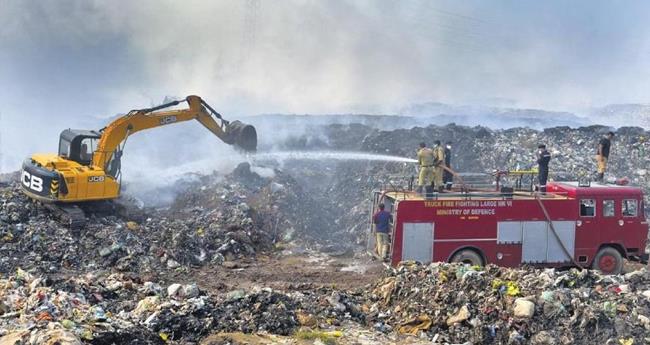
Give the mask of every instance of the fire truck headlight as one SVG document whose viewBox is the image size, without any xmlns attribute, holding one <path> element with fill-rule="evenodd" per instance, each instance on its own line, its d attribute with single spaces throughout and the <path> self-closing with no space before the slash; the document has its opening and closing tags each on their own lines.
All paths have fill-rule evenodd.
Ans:
<svg viewBox="0 0 650 345">
<path fill-rule="evenodd" d="M 623 220 L 619 220 L 618 222 L 619 226 L 623 226 L 624 225 L 624 221 Z"/>
<path fill-rule="evenodd" d="M 576 223 L 576 224 L 578 227 L 582 225 L 582 221 L 580 220 L 579 219 Z"/>
<path fill-rule="evenodd" d="M 496 256 L 498 260 L 502 260 L 503 259 L 503 255 L 500 251 Z"/>
</svg>

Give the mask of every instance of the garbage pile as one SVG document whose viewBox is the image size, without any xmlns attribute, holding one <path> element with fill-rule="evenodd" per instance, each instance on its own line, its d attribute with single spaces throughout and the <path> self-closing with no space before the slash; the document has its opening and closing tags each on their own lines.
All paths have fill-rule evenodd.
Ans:
<svg viewBox="0 0 650 345">
<path fill-rule="evenodd" d="M 207 294 L 192 283 L 186 284 L 173 283 L 165 288 L 153 282 L 140 280 L 137 275 L 120 274 L 100 275 L 88 274 L 73 278 L 57 279 L 36 276 L 18 268 L 15 273 L 0 280 L 0 343 L 23 344 L 75 344 L 87 343 L 96 344 L 128 343 L 133 344 L 196 343 L 210 334 L 219 332 L 266 333 L 282 335 L 291 335 L 301 327 L 333 329 L 345 322 L 356 322 L 363 325 L 364 314 L 360 312 L 358 299 L 362 296 L 324 288 L 307 291 L 285 293 L 266 288 L 258 288 L 251 291 L 235 290 L 216 296 Z"/>
<path fill-rule="evenodd" d="M 43 272 L 57 272 L 61 270 L 94 269 L 115 269 L 120 271 L 157 272 L 162 269 L 175 269 L 212 263 L 217 264 L 242 257 L 252 257 L 260 250 L 268 250 L 272 244 L 272 236 L 262 218 L 251 207 L 247 198 L 251 188 L 231 175 L 222 183 L 211 184 L 209 192 L 206 185 L 198 185 L 196 189 L 190 189 L 169 209 L 146 209 L 144 218 L 135 220 L 105 211 L 92 212 L 86 211 L 88 220 L 85 228 L 79 232 L 72 231 L 58 221 L 43 205 L 28 198 L 21 191 L 18 182 L 11 182 L 0 188 L 0 272 L 10 272 L 22 265 L 37 267 Z M 214 202 L 206 205 L 200 202 L 199 198 L 212 198 Z"/>
<path fill-rule="evenodd" d="M 140 217 L 135 219 L 116 213 L 86 208 L 87 224 L 81 232 L 72 231 L 62 224 L 41 204 L 30 199 L 22 193 L 18 182 L 12 181 L 0 187 L 0 272 L 10 272 L 19 266 L 38 267 L 41 272 L 57 273 L 63 271 L 107 269 L 128 272 L 156 273 L 161 271 L 182 269 L 253 257 L 260 251 L 269 252 L 277 242 L 301 241 L 314 248 L 344 251 L 352 248 L 351 234 L 346 223 L 339 223 L 339 219 L 350 215 L 336 210 L 347 205 L 344 200 L 321 202 L 323 196 L 312 193 L 290 174 L 280 169 L 252 167 L 247 163 L 243 163 L 229 175 L 214 174 L 203 176 L 187 182 L 169 207 L 161 209 L 143 209 Z M 355 202 L 362 202 L 363 193 L 356 193 L 351 189 Z M 261 169 L 266 169 L 266 178 L 257 173 Z"/>
<path fill-rule="evenodd" d="M 79 344 L 83 341 L 98 344 L 130 343 L 137 344 L 162 344 L 163 342 L 157 334 L 130 321 L 119 316 L 120 309 L 129 304 L 129 299 L 134 298 L 140 287 L 138 282 L 124 276 L 114 275 L 103 278 L 96 277 L 91 274 L 81 277 L 57 281 L 50 278 L 36 276 L 17 268 L 16 273 L 0 280 L 0 343 L 13 344 Z"/>
<path fill-rule="evenodd" d="M 484 268 L 465 266 L 458 264 L 433 263 L 428 265 L 407 262 L 388 271 L 384 278 L 374 284 L 367 307 L 369 323 L 376 329 L 385 332 L 393 331 L 426 337 L 436 343 L 531 344 L 642 344 L 650 340 L 650 277 L 645 269 L 620 276 L 603 276 L 594 271 L 573 269 L 566 271 L 542 270 L 530 268 L 510 269 L 490 265 Z"/>
<path fill-rule="evenodd" d="M 347 223 L 341 223 L 337 220 L 346 214 L 339 211 L 341 206 L 347 206 L 346 200 L 338 199 L 328 199 L 327 192 L 319 191 L 312 188 L 323 185 L 317 178 L 323 170 L 307 162 L 295 162 L 291 166 L 279 167 L 271 165 L 260 165 L 252 166 L 248 163 L 242 163 L 230 174 L 224 177 L 216 174 L 202 177 L 197 182 L 188 184 L 185 190 L 178 195 L 168 212 L 181 219 L 186 219 L 194 212 L 208 212 L 224 219 L 240 217 L 224 211 L 224 205 L 231 204 L 230 210 L 245 210 L 250 214 L 247 222 L 262 230 L 251 233 L 265 236 L 251 239 L 257 246 L 282 242 L 299 241 L 315 249 L 325 249 L 331 246 L 340 251 L 350 246 L 351 235 Z M 366 196 L 357 190 L 351 189 L 357 199 Z M 260 170 L 264 170 L 265 178 L 257 173 Z M 249 249 L 248 254 L 253 254 Z"/>
<path fill-rule="evenodd" d="M 71 278 L 46 277 L 34 275 L 20 269 L 0 280 L 0 343 L 23 344 L 87 343 L 96 344 L 128 343 L 139 344 L 169 344 L 196 343 L 216 332 L 262 333 L 293 336 L 307 329 L 325 331 L 343 331 L 351 325 L 366 327 L 378 333 L 412 336 L 438 343 L 525 344 L 640 344 L 650 340 L 650 277 L 645 269 L 618 276 L 603 276 L 594 271 L 587 271 L 522 268 L 510 269 L 491 266 L 484 268 L 438 263 L 423 265 L 409 262 L 387 270 L 382 280 L 354 292 L 325 287 L 293 286 L 289 292 L 260 288 L 236 290 L 214 295 L 202 290 L 194 283 L 176 283 L 165 286 L 140 279 L 139 275 L 118 273 L 99 275 L 91 273 Z"/>
</svg>

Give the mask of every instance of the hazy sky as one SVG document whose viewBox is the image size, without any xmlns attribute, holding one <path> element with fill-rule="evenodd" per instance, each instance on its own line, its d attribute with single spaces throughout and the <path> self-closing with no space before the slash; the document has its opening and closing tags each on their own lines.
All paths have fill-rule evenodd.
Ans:
<svg viewBox="0 0 650 345">
<path fill-rule="evenodd" d="M 1 144 L 0 168 L 5 170 L 23 156 L 35 150 L 55 151 L 60 129 L 95 123 L 92 119 L 158 103 L 166 96 L 199 95 L 231 118 L 239 114 L 271 113 L 392 112 L 411 103 L 434 101 L 477 104 L 506 99 L 516 106 L 555 109 L 571 109 L 610 103 L 647 102 L 650 97 L 650 1 L 430 1 L 347 1 L 339 0 L 305 1 L 42 1 L 0 0 L 0 104 Z"/>
</svg>

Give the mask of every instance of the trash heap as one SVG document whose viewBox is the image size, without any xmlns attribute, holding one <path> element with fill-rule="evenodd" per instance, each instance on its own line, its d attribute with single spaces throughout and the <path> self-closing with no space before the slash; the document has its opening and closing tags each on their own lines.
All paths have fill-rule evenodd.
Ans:
<svg viewBox="0 0 650 345">
<path fill-rule="evenodd" d="M 36 276 L 20 269 L 0 280 L 0 343 L 20 344 L 91 343 L 173 344 L 196 343 L 212 334 L 222 332 L 259 333 L 294 336 L 303 330 L 326 331 L 342 331 L 354 325 L 389 335 L 413 336 L 437 343 L 515 344 L 639 344 L 647 342 L 650 337 L 650 278 L 645 269 L 618 276 L 604 276 L 592 271 L 521 268 L 509 269 L 492 266 L 482 268 L 451 264 L 422 265 L 408 262 L 386 272 L 383 278 L 368 287 L 353 291 L 297 285 L 289 293 L 268 288 L 256 288 L 213 295 L 201 290 L 193 283 L 176 283 L 166 286 L 140 279 L 139 275 L 118 273 L 97 275 L 91 273 L 70 278 Z"/>
<path fill-rule="evenodd" d="M 105 211 L 87 212 L 87 224 L 82 231 L 72 231 L 62 224 L 41 204 L 30 199 L 22 193 L 17 181 L 0 187 L 0 272 L 10 272 L 22 264 L 37 267 L 43 272 L 58 272 L 62 270 L 95 269 L 115 269 L 120 271 L 157 272 L 161 270 L 203 265 L 211 263 L 217 264 L 243 257 L 252 257 L 260 250 L 268 250 L 272 245 L 273 234 L 266 225 L 266 215 L 257 213 L 250 205 L 251 186 L 232 176 L 222 177 L 220 181 L 207 185 L 198 184 L 177 199 L 176 203 L 169 209 L 145 209 L 143 218 L 135 220 Z M 199 202 L 201 198 L 211 198 L 213 202 L 209 204 Z M 282 235 L 282 228 L 274 230 Z M 205 179 L 217 179 L 213 175 Z"/>
<path fill-rule="evenodd" d="M 140 300 L 132 311 L 123 311 L 120 315 L 153 331 L 164 340 L 196 342 L 208 335 L 217 332 L 232 332 L 253 333 L 264 332 L 274 334 L 287 335 L 292 333 L 298 325 L 295 312 L 295 301 L 288 296 L 268 289 L 247 293 L 235 291 L 226 297 L 210 297 L 199 292 L 195 285 L 172 284 L 167 289 L 166 294 L 154 293 Z"/>
<path fill-rule="evenodd" d="M 0 272 L 10 272 L 22 265 L 37 266 L 40 271 L 54 273 L 64 270 L 108 269 L 126 272 L 156 272 L 217 264 L 242 258 L 252 258 L 260 251 L 270 251 L 277 242 L 300 241 L 316 248 L 334 247 L 338 250 L 351 250 L 349 227 L 337 219 L 345 216 L 333 208 L 347 205 L 342 201 L 323 203 L 289 174 L 281 170 L 268 168 L 273 176 L 263 177 L 253 171 L 248 163 L 243 163 L 229 175 L 211 174 L 187 182 L 169 207 L 161 209 L 143 209 L 138 219 L 110 212 L 86 209 L 87 224 L 81 232 L 72 231 L 62 224 L 41 204 L 32 200 L 23 194 L 17 181 L 12 181 L 0 187 Z M 358 193 L 357 200 L 363 195 Z"/>
<path fill-rule="evenodd" d="M 165 287 L 153 282 L 140 280 L 138 276 L 118 273 L 98 276 L 93 274 L 59 280 L 37 276 L 18 268 L 16 272 L 0 280 L 0 343 L 21 344 L 76 344 L 82 343 L 101 344 L 127 343 L 132 344 L 195 343 L 213 333 L 223 332 L 264 333 L 283 335 L 293 335 L 300 327 L 332 329 L 346 322 L 364 323 L 365 316 L 359 309 L 361 294 L 353 294 L 324 288 L 286 293 L 266 288 L 256 288 L 251 291 L 235 290 L 216 296 L 208 295 L 193 283 L 183 284 L 175 283 Z"/>
<path fill-rule="evenodd" d="M 138 282 L 123 276 L 116 275 L 100 278 L 90 275 L 58 281 L 33 275 L 18 268 L 16 273 L 0 281 L 0 343 L 13 344 L 81 344 L 82 340 L 94 344 L 132 343 L 137 344 L 159 344 L 163 343 L 157 334 L 117 315 L 120 309 L 129 304 L 139 288 Z"/>
<path fill-rule="evenodd" d="M 170 208 L 169 212 L 184 220 L 194 212 L 213 212 L 222 215 L 224 219 L 238 216 L 222 212 L 226 200 L 234 208 L 245 209 L 249 214 L 249 223 L 262 230 L 256 233 L 266 236 L 261 239 L 252 239 L 258 245 L 297 241 L 316 249 L 322 249 L 332 245 L 338 248 L 348 248 L 351 237 L 347 223 L 339 223 L 338 218 L 344 216 L 337 207 L 348 205 L 344 200 L 327 200 L 327 195 L 310 188 L 319 184 L 313 183 L 309 176 L 316 176 L 321 169 L 306 162 L 300 162 L 290 167 L 281 168 L 263 163 L 253 167 L 248 163 L 242 163 L 228 176 L 210 175 L 202 177 L 196 182 L 187 186 L 186 190 L 179 194 Z M 261 177 L 254 169 L 263 169 L 270 172 L 273 176 Z M 359 197 L 364 194 L 356 193 Z"/>
<path fill-rule="evenodd" d="M 378 330 L 386 332 L 393 331 L 425 337 L 436 343 L 525 344 L 645 344 L 650 338 L 650 277 L 645 269 L 620 276 L 603 276 L 594 271 L 539 269 L 528 268 L 510 269 L 490 265 L 484 268 L 464 266 L 459 264 L 432 263 L 428 265 L 406 262 L 387 272 L 384 278 L 373 285 L 368 304 L 368 321 Z"/>
</svg>

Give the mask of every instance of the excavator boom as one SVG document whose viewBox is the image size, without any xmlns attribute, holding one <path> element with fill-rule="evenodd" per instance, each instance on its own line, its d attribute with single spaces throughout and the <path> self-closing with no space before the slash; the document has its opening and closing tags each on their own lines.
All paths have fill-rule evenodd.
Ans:
<svg viewBox="0 0 650 345">
<path fill-rule="evenodd" d="M 234 145 L 246 151 L 255 151 L 257 144 L 257 135 L 254 127 L 237 121 L 231 123 L 225 120 L 205 102 L 199 96 L 189 96 L 183 101 L 176 101 L 155 107 L 131 111 L 126 115 L 114 121 L 104 128 L 97 149 L 94 154 L 92 164 L 105 169 L 113 154 L 122 142 L 130 135 L 136 132 L 148 129 L 191 120 L 196 120 L 227 144 Z M 188 102 L 188 109 L 159 111 L 177 105 L 182 102 Z"/>
</svg>

